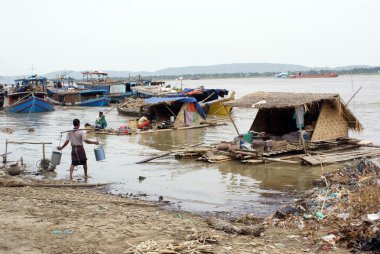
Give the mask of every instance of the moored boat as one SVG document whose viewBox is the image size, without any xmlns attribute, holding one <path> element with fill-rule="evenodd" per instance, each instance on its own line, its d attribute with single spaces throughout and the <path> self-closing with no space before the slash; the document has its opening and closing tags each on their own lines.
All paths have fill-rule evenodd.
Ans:
<svg viewBox="0 0 380 254">
<path fill-rule="evenodd" d="M 334 72 L 317 72 L 311 71 L 309 72 L 297 72 L 293 73 L 287 72 L 283 72 L 279 73 L 274 76 L 276 79 L 280 79 L 280 78 L 284 79 L 306 78 L 333 78 L 338 77 L 338 74 Z"/>
<path fill-rule="evenodd" d="M 219 89 L 205 89 L 202 87 L 193 89 L 185 88 L 182 93 L 189 97 L 193 97 L 197 99 L 205 113 L 208 115 L 226 115 L 232 110 L 232 106 L 224 106 L 223 104 L 234 99 L 235 92 L 233 90 Z"/>
<path fill-rule="evenodd" d="M 129 116 L 137 117 L 141 116 L 145 113 L 143 107 L 144 100 L 140 98 L 135 99 L 129 98 L 122 103 L 118 105 L 117 106 L 117 110 L 119 114 Z"/>
<path fill-rule="evenodd" d="M 125 81 L 113 80 L 108 77 L 108 73 L 100 71 L 87 71 L 82 73 L 83 75 L 83 81 L 76 82 L 77 87 L 81 89 L 100 90 L 105 90 L 107 95 L 110 99 L 112 103 L 120 103 L 124 99 L 132 96 L 135 94 L 131 88 L 139 84 L 137 82 L 131 81 L 127 82 Z"/>
<path fill-rule="evenodd" d="M 15 113 L 33 113 L 46 112 L 54 110 L 54 105 L 46 99 L 47 95 L 46 90 L 46 83 L 47 79 L 44 77 L 39 77 L 35 75 L 25 79 L 19 79 L 15 80 L 17 86 L 13 87 L 14 86 L 10 87 L 5 93 L 3 106 L 6 112 Z"/>
<path fill-rule="evenodd" d="M 57 105 L 70 106 L 92 106 L 96 107 L 105 106 L 109 105 L 110 100 L 107 95 L 107 91 L 103 90 L 91 90 L 69 89 L 48 89 L 48 97 L 51 102 Z"/>
<path fill-rule="evenodd" d="M 291 78 L 333 78 L 338 77 L 338 74 L 334 72 L 322 73 L 305 73 L 300 72 L 293 74 L 288 77 Z"/>
</svg>

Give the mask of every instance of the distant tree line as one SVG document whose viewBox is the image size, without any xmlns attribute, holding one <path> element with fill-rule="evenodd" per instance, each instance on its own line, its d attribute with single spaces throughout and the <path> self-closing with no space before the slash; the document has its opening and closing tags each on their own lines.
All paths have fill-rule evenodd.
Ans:
<svg viewBox="0 0 380 254">
<path fill-rule="evenodd" d="M 147 76 L 142 76 L 120 77 L 112 77 L 112 79 L 117 80 L 128 80 L 129 77 L 132 81 L 142 80 L 168 80 L 179 79 L 181 78 L 185 80 L 210 79 L 238 78 L 261 77 L 273 77 L 277 72 L 267 72 L 261 73 L 256 72 L 252 73 L 226 73 L 204 74 L 195 74 L 173 75 Z M 315 74 L 322 73 L 329 73 L 334 72 L 340 75 L 345 75 L 356 74 L 354 75 L 363 74 L 378 74 L 380 71 L 380 67 L 371 67 L 369 68 L 357 68 L 346 70 L 334 70 L 324 69 L 320 70 L 298 71 L 292 71 L 291 73 Z"/>
</svg>

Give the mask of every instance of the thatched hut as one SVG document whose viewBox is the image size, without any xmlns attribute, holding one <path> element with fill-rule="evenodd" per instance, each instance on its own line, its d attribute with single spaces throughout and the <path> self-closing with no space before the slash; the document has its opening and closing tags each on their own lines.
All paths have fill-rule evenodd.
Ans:
<svg viewBox="0 0 380 254">
<path fill-rule="evenodd" d="M 175 120 L 173 124 L 174 127 L 195 126 L 199 126 L 202 118 L 205 120 L 206 116 L 201 107 L 195 98 L 189 97 L 152 97 L 148 99 L 144 99 L 143 107 L 147 107 L 148 114 L 150 118 L 158 122 L 169 121 L 173 116 Z"/>
<path fill-rule="evenodd" d="M 257 92 L 245 96 L 234 101 L 225 103 L 225 105 L 246 108 L 257 108 L 258 112 L 250 128 L 250 131 L 267 133 L 277 137 L 282 137 L 287 134 L 298 132 L 302 129 L 307 133 L 307 140 L 314 142 L 319 141 L 334 140 L 338 138 L 347 138 L 349 130 L 360 132 L 363 128 L 361 124 L 349 109 L 338 94 L 324 93 L 296 93 L 274 92 Z"/>
</svg>

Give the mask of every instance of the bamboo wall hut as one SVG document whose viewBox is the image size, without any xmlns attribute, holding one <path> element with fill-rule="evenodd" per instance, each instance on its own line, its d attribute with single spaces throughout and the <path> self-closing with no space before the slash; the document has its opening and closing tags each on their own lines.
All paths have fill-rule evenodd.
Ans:
<svg viewBox="0 0 380 254">
<path fill-rule="evenodd" d="M 360 132 L 363 128 L 361 124 L 345 104 L 338 94 L 324 93 L 296 93 L 274 92 L 257 92 L 245 96 L 234 101 L 225 103 L 225 105 L 246 108 L 254 108 L 259 109 L 249 131 L 260 132 L 265 132 L 281 139 L 284 135 L 302 130 L 307 133 L 308 141 L 315 142 L 319 141 L 332 140 L 340 138 L 347 138 L 349 130 Z"/>
<path fill-rule="evenodd" d="M 147 107 L 149 118 L 157 122 L 170 121 L 171 117 L 174 117 L 175 120 L 173 124 L 174 127 L 195 126 L 200 125 L 201 118 L 205 119 L 206 116 L 201 107 L 195 98 L 189 97 L 175 97 L 171 98 L 165 97 L 164 98 L 158 97 L 154 97 L 144 100 L 143 107 Z"/>
</svg>

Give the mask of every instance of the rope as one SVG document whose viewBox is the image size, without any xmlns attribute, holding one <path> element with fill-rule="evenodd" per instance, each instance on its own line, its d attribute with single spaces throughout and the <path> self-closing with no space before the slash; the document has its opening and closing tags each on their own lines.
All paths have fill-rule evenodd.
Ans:
<svg viewBox="0 0 380 254">
<path fill-rule="evenodd" d="M 42 159 L 36 162 L 36 164 L 37 168 L 46 170 L 49 169 L 49 168 L 51 164 L 50 165 L 50 160 L 46 159 Z"/>
<path fill-rule="evenodd" d="M 32 106 L 31 106 L 29 111 L 26 117 L 25 121 L 26 123 L 32 110 Z M 35 97 L 33 93 L 30 94 L 33 96 L 32 105 L 33 105 L 35 101 Z"/>
</svg>

